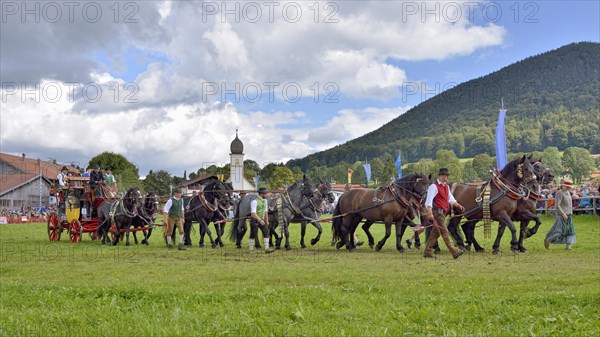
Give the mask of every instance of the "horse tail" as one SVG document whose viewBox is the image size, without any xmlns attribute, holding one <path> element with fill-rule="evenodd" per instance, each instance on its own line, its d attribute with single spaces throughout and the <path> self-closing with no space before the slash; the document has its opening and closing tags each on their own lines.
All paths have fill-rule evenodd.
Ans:
<svg viewBox="0 0 600 337">
<path fill-rule="evenodd" d="M 343 223 L 343 217 L 341 216 L 340 205 L 341 197 L 334 209 L 332 220 L 332 224 L 333 238 L 337 240 L 337 239 L 341 239 L 342 235 L 341 234 L 341 230 Z"/>
<path fill-rule="evenodd" d="M 241 199 L 240 199 L 236 206 L 234 214 L 234 219 L 232 223 L 232 225 L 229 232 L 229 240 L 232 242 L 237 242 L 238 236 L 240 218 L 239 217 L 240 211 Z"/>
</svg>

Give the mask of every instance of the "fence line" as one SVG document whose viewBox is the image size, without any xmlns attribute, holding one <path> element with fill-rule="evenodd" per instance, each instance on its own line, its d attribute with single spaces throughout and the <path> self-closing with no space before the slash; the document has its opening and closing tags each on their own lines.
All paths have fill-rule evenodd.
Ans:
<svg viewBox="0 0 600 337">
<path fill-rule="evenodd" d="M 585 214 L 600 215 L 600 196 L 590 196 L 577 199 L 573 199 L 573 214 Z M 538 214 L 554 215 L 555 213 L 554 199 L 540 199 L 537 204 L 537 210 Z"/>
</svg>

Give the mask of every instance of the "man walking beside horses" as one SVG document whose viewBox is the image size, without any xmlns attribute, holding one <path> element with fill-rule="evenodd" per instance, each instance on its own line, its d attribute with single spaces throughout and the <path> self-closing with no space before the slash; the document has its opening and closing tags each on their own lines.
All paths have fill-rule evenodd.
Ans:
<svg viewBox="0 0 600 337">
<path fill-rule="evenodd" d="M 432 222 L 432 229 L 427 241 L 424 253 L 424 258 L 434 258 L 433 250 L 433 246 L 437 241 L 437 239 L 441 236 L 452 255 L 455 260 L 462 255 L 462 250 L 456 248 L 450 239 L 448 230 L 445 221 L 445 217 L 450 211 L 450 206 L 458 210 L 463 211 L 464 207 L 457 202 L 449 189 L 448 183 L 449 171 L 447 168 L 441 168 L 438 173 L 438 178 L 434 183 L 429 186 L 427 193 L 427 198 L 425 204 L 428 214 L 429 221 Z"/>
<path fill-rule="evenodd" d="M 178 250 L 186 250 L 183 244 L 184 232 L 183 224 L 185 220 L 185 210 L 183 204 L 181 189 L 178 187 L 173 188 L 173 189 L 173 197 L 168 200 L 165 205 L 163 211 L 164 217 L 163 221 L 166 227 L 165 231 L 165 235 L 167 242 L 167 247 L 170 251 L 173 248 L 172 243 L 172 237 L 175 227 L 177 227 L 179 234 L 179 241 Z"/>
</svg>

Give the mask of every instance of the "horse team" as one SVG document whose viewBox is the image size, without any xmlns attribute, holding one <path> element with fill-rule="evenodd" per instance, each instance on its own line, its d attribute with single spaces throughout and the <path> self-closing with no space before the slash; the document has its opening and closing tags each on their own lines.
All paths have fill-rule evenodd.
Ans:
<svg viewBox="0 0 600 337">
<path fill-rule="evenodd" d="M 448 228 L 459 249 L 484 251 L 474 236 L 476 224 L 485 218 L 499 222 L 497 236 L 492 248 L 495 255 L 500 253 L 500 241 L 507 227 L 511 233 L 510 250 L 515 253 L 526 251 L 522 240 L 536 233 L 541 223 L 534 208 L 542 186 L 554 178 L 551 172 L 538 160 L 524 156 L 509 162 L 501 171 L 493 170 L 490 180 L 478 185 L 452 184 L 451 189 L 455 199 L 466 208 L 462 213 L 451 215 Z M 342 194 L 337 203 L 331 221 L 336 248 L 346 247 L 350 251 L 356 251 L 354 234 L 359 224 L 364 221 L 362 227 L 368 238 L 369 245 L 377 251 L 381 250 L 391 235 L 391 227 L 395 224 L 396 248 L 403 253 L 402 237 L 407 228 L 416 226 L 415 219 L 420 217 L 420 226 L 428 230 L 432 228 L 427 219 L 424 203 L 429 185 L 433 182 L 431 176 L 415 173 L 375 189 L 353 189 Z M 208 235 L 211 247 L 224 246 L 223 238 L 226 221 L 232 221 L 229 238 L 240 249 L 247 229 L 247 221 L 250 217 L 250 204 L 258 195 L 254 193 L 245 194 L 235 201 L 232 184 L 221 182 L 216 177 L 206 180 L 197 195 L 184 198 L 185 212 L 185 245 L 191 246 L 192 221 L 199 223 L 200 247 L 204 247 L 204 236 Z M 291 249 L 289 238 L 289 223 L 301 222 L 301 248 L 307 247 L 304 240 L 307 224 L 311 223 L 319 232 L 310 242 L 314 246 L 320 239 L 323 231 L 320 218 L 327 203 L 334 203 L 334 198 L 330 184 L 323 180 L 315 183 L 305 176 L 280 193 L 267 197 L 269 223 L 260 228 L 265 238 L 270 238 L 278 250 L 283 240 L 285 250 Z M 151 226 L 159 212 L 159 196 L 154 192 L 143 197 L 137 188 L 131 188 L 122 199 L 104 202 L 98 209 L 99 227 L 98 231 L 103 243 L 108 241 L 109 228 L 114 224 L 118 230 L 125 233 L 127 246 L 129 243 L 129 228 Z M 376 244 L 369 227 L 378 222 L 385 224 L 385 236 Z M 142 244 L 148 244 L 152 229 L 144 233 Z M 461 226 L 464 233 L 464 240 L 458 229 L 462 218 L 467 219 Z M 215 240 L 209 228 L 212 221 L 217 235 Z M 482 203 L 482 194 L 487 189 L 488 203 Z M 513 221 L 521 221 L 519 236 Z M 250 221 L 251 230 L 258 231 L 258 224 Z M 118 244 L 120 235 L 114 235 L 112 245 Z M 534 227 L 527 228 L 532 219 L 536 223 Z M 233 208 L 233 219 L 227 216 Z M 256 248 L 260 248 L 259 240 L 255 241 Z M 419 244 L 417 233 L 415 245 Z M 134 230 L 134 240 L 138 243 Z"/>
</svg>

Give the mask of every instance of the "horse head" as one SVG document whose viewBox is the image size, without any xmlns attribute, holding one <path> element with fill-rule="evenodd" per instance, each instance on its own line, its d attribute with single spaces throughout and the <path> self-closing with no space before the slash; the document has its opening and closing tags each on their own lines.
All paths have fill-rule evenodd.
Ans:
<svg viewBox="0 0 600 337">
<path fill-rule="evenodd" d="M 550 169 L 545 166 L 540 159 L 537 161 L 533 162 L 534 172 L 537 178 L 537 180 L 541 185 L 547 184 L 554 180 L 554 176 Z"/>
<path fill-rule="evenodd" d="M 138 206 L 143 205 L 142 199 L 143 201 L 143 197 L 140 191 L 137 187 L 133 187 L 128 190 L 123 198 L 123 202 L 126 206 L 127 209 L 132 212 L 137 210 Z"/>
<path fill-rule="evenodd" d="M 331 190 L 331 184 L 327 181 L 323 179 L 322 178 L 317 186 L 320 195 L 323 200 L 326 200 L 331 204 L 335 202 L 335 197 L 332 191 Z"/>
<path fill-rule="evenodd" d="M 303 177 L 301 185 L 301 191 L 304 196 L 308 197 L 312 197 L 317 191 L 317 190 L 310 179 L 305 175 L 303 175 Z M 295 183 L 293 186 L 296 185 Z"/>
<path fill-rule="evenodd" d="M 431 183 L 431 176 L 428 177 L 423 174 L 419 173 L 415 173 L 414 176 L 414 181 L 412 185 L 412 192 L 419 195 L 421 198 L 423 201 L 426 196 L 428 188 Z"/>
<path fill-rule="evenodd" d="M 216 193 L 217 191 L 217 197 L 219 205 L 222 209 L 226 209 L 233 205 L 233 197 L 232 195 L 233 187 L 232 183 L 229 183 L 219 182 L 218 181 Z"/>
<path fill-rule="evenodd" d="M 144 205 L 144 210 L 148 215 L 152 217 L 156 217 L 160 209 L 158 193 L 154 192 L 148 192 L 145 198 Z"/>
<path fill-rule="evenodd" d="M 506 164 L 501 173 L 503 177 L 516 183 L 524 183 L 526 184 L 537 178 L 535 174 L 533 165 L 532 165 L 527 156 L 523 155 L 522 157 L 514 160 Z"/>
</svg>

